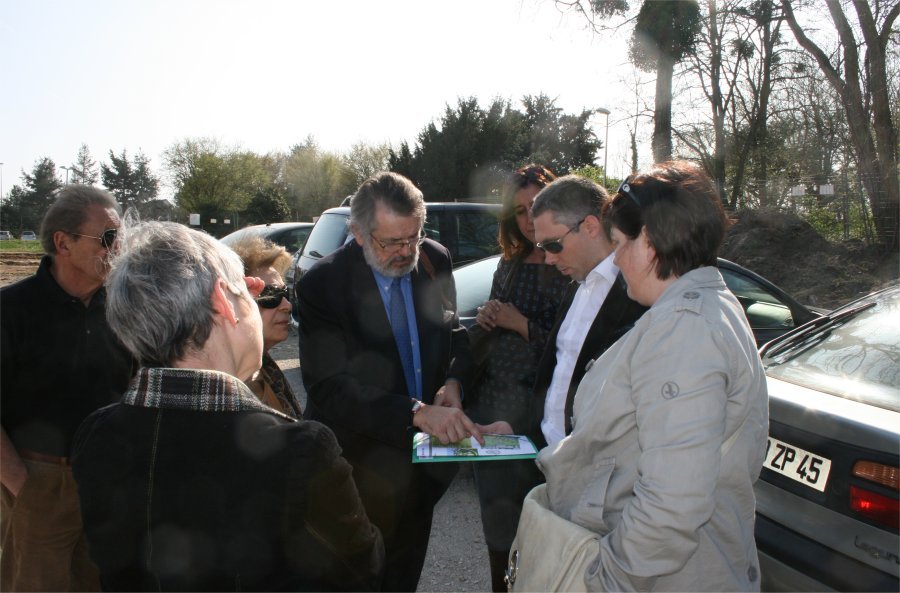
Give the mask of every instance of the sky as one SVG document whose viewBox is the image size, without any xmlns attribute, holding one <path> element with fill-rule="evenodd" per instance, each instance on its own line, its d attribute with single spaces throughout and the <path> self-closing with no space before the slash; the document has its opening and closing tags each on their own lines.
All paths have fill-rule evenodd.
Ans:
<svg viewBox="0 0 900 593">
<path fill-rule="evenodd" d="M 341 152 L 358 143 L 414 143 L 417 133 L 461 97 L 475 96 L 484 108 L 497 96 L 518 103 L 522 96 L 546 93 L 568 114 L 601 107 L 609 109 L 609 176 L 619 177 L 627 168 L 627 109 L 634 99 L 626 84 L 634 69 L 627 63 L 625 38 L 594 34 L 581 15 L 561 11 L 552 0 L 317 0 L 0 0 L 0 170 L 4 197 L 41 158 L 50 157 L 58 167 L 74 163 L 80 144 L 87 144 L 95 161 L 109 162 L 108 151 L 146 154 L 154 171 L 162 172 L 162 151 L 185 138 L 209 137 L 259 153 L 288 149 L 312 135 L 322 149 Z M 591 121 L 601 141 L 606 133 L 606 116 L 597 114 Z"/>
</svg>

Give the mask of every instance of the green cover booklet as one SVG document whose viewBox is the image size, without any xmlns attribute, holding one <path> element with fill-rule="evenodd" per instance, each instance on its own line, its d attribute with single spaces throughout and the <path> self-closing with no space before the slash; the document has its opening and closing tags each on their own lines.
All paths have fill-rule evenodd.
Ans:
<svg viewBox="0 0 900 593">
<path fill-rule="evenodd" d="M 506 435 L 488 434 L 484 435 L 484 445 L 480 445 L 474 438 L 467 438 L 460 441 L 444 445 L 437 438 L 425 433 L 417 433 L 413 440 L 412 463 L 457 461 L 479 461 L 521 459 L 534 459 L 538 453 L 534 443 L 527 437 L 522 435 Z"/>
</svg>

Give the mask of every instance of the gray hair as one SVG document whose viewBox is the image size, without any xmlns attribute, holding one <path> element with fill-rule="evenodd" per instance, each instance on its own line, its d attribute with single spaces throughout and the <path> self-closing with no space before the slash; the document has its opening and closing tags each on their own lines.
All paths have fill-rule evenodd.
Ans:
<svg viewBox="0 0 900 593">
<path fill-rule="evenodd" d="M 79 184 L 72 184 L 59 191 L 55 200 L 46 213 L 42 221 L 39 233 L 42 247 L 46 254 L 55 254 L 54 234 L 59 231 L 67 233 L 78 233 L 88 217 L 88 207 L 92 205 L 98 205 L 104 208 L 112 208 L 121 216 L 121 211 L 115 197 L 109 192 L 92 186 Z"/>
<path fill-rule="evenodd" d="M 243 266 L 237 254 L 212 236 L 177 223 L 151 221 L 124 226 L 120 234 L 119 251 L 114 255 L 106 284 L 107 297 L 106 314 L 110 327 L 121 341 L 144 366 L 169 367 L 189 353 L 202 350 L 213 328 L 214 313 L 211 302 L 212 294 L 218 280 L 223 280 L 234 294 L 251 299 L 243 278 Z"/>
<path fill-rule="evenodd" d="M 375 215 L 377 204 L 381 203 L 390 211 L 401 216 L 414 216 L 419 219 L 420 225 L 424 225 L 426 213 L 426 208 L 422 192 L 407 177 L 391 172 L 382 172 L 376 174 L 365 181 L 359 188 L 351 200 L 351 210 L 349 224 L 365 234 L 371 233 L 375 228 Z"/>
<path fill-rule="evenodd" d="M 551 212 L 555 223 L 573 227 L 587 216 L 592 215 L 600 219 L 602 207 L 609 201 L 608 194 L 603 187 L 589 179 L 575 175 L 567 175 L 557 179 L 542 189 L 537 195 L 532 206 L 532 216 L 536 218 L 547 211 Z"/>
</svg>

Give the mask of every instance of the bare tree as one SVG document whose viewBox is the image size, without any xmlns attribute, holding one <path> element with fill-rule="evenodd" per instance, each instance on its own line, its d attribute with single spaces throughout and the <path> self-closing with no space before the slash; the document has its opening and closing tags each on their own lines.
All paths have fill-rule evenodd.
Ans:
<svg viewBox="0 0 900 593">
<path fill-rule="evenodd" d="M 840 96 L 846 113 L 851 141 L 855 149 L 860 179 L 869 197 L 879 243 L 890 253 L 900 248 L 900 215 L 900 181 L 898 175 L 898 139 L 896 123 L 893 117 L 888 81 L 887 49 L 892 37 L 898 34 L 892 28 L 900 13 L 900 2 L 896 0 L 854 0 L 847 2 L 824 0 L 837 32 L 841 51 L 829 54 L 809 36 L 795 14 L 794 8 L 800 6 L 800 0 L 781 0 L 785 17 L 798 42 L 815 60 L 829 83 Z M 855 22 L 851 24 L 849 17 L 855 14 Z M 865 54 L 860 56 L 861 47 Z"/>
</svg>

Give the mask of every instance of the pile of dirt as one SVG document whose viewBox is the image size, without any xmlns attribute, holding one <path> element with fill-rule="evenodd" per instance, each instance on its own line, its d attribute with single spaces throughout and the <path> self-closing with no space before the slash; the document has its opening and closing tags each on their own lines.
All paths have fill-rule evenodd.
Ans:
<svg viewBox="0 0 900 593">
<path fill-rule="evenodd" d="M 0 254 L 0 286 L 4 286 L 15 282 L 20 279 L 34 274 L 38 267 L 43 254 L 30 252 L 10 252 L 2 251 Z"/>
<path fill-rule="evenodd" d="M 779 286 L 802 303 L 827 308 L 835 307 L 896 281 L 900 273 L 900 259 L 897 254 L 886 255 L 858 242 L 830 243 L 805 221 L 795 214 L 771 211 L 741 211 L 735 217 L 737 222 L 729 229 L 720 255 L 752 270 Z"/>
</svg>

